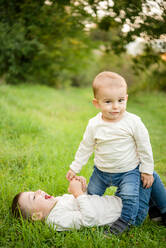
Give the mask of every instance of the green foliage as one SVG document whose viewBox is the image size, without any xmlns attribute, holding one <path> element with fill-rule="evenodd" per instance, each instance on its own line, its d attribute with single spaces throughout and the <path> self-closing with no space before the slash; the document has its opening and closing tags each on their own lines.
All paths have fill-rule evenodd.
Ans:
<svg viewBox="0 0 166 248">
<path fill-rule="evenodd" d="M 166 72 L 165 67 L 159 66 L 161 67 L 158 67 L 154 69 L 153 70 L 149 76 L 148 78 L 147 76 L 147 81 L 146 88 L 148 88 L 150 90 L 161 90 L 166 92 Z"/>
<path fill-rule="evenodd" d="M 105 16 L 100 20 L 98 25 L 101 30 L 103 30 L 107 31 L 111 28 L 109 27 L 113 28 L 117 28 L 119 25 L 115 20 L 113 17 L 106 15 L 108 16 Z"/>
<path fill-rule="evenodd" d="M 93 13 L 99 16 L 96 18 L 96 22 L 98 25 L 98 29 L 93 31 L 93 37 L 99 39 L 103 42 L 103 46 L 105 46 L 105 50 L 108 54 L 109 51 L 111 57 L 112 52 L 116 53 L 118 56 L 125 51 L 125 48 L 128 43 L 135 40 L 137 36 L 138 37 L 144 37 L 147 43 L 144 53 L 140 56 L 134 57 L 133 60 L 133 68 L 136 74 L 142 77 L 141 73 L 148 74 L 149 78 L 153 78 L 154 74 L 156 75 L 154 81 L 156 81 L 153 85 L 153 87 L 147 86 L 157 90 L 165 90 L 166 86 L 166 81 L 162 79 L 165 74 L 165 68 L 164 70 L 165 62 L 161 58 L 160 54 L 166 52 L 165 31 L 166 12 L 165 8 L 164 1 L 157 2 L 141 0 L 137 1 L 132 0 L 132 1 L 125 0 L 121 1 L 115 0 L 113 5 L 105 1 L 105 16 L 101 19 L 97 11 L 97 4 L 102 1 L 89 1 L 89 2 L 93 10 L 96 6 L 96 11 Z M 123 24 L 128 24 L 130 28 L 128 32 L 122 32 Z M 160 45 L 156 43 L 156 47 L 154 50 L 155 43 L 155 39 L 161 39 Z M 154 12 L 155 8 L 158 5 L 158 12 Z M 151 7 L 152 3 L 157 5 L 155 7 Z M 147 70 L 151 71 L 151 76 L 150 74 Z M 148 82 L 150 80 L 145 80 Z M 157 76 L 158 80 L 156 80 Z M 160 81 L 160 83 L 156 82 Z M 143 86 L 147 85 L 147 83 Z M 97 36 L 95 34 L 96 32 Z"/>
<path fill-rule="evenodd" d="M 97 74 L 102 71 L 113 71 L 117 73 L 118 73 L 124 77 L 127 83 L 130 92 L 132 88 L 132 92 L 136 90 L 136 88 L 138 92 L 142 88 L 138 88 L 138 84 L 139 85 L 145 81 L 146 77 L 146 73 L 142 73 L 141 75 L 136 74 L 136 72 L 135 68 L 131 68 L 133 67 L 133 63 L 132 58 L 131 56 L 125 53 L 122 53 L 117 56 L 116 54 L 110 51 L 106 52 L 108 53 L 103 52 L 101 53 L 96 62 L 96 74 Z M 127 60 L 127 64 L 126 62 Z"/>
<path fill-rule="evenodd" d="M 119 42 L 123 45 L 130 41 L 135 40 L 135 37 L 144 34 L 146 38 L 152 39 L 159 38 L 163 35 L 165 35 L 165 27 L 166 13 L 165 9 L 164 0 L 157 4 L 160 10 L 160 15 L 153 12 L 149 13 L 151 10 L 151 3 L 149 3 L 145 0 L 140 0 L 136 1 L 132 0 L 131 1 L 125 0 L 121 1 L 115 0 L 113 5 L 110 5 L 109 1 L 105 3 L 105 15 L 100 22 L 99 18 L 99 27 L 105 30 L 109 30 L 109 24 L 112 28 L 112 21 L 118 23 L 115 25 L 123 26 L 126 22 L 130 25 L 131 29 L 125 34 L 121 33 L 121 35 L 119 38 Z M 91 2 L 91 7 L 96 6 L 96 0 Z M 109 16 L 107 11 L 111 12 Z M 102 1 L 97 1 L 99 3 Z"/>
<path fill-rule="evenodd" d="M 83 22 L 86 14 L 84 10 L 74 6 L 68 1 L 52 1 L 47 4 L 43 1 L 35 1 L 31 0 L 27 1 L 23 0 L 21 1 L 13 1 L 11 2 L 1 1 L 0 6 L 1 11 L 0 22 L 0 40 L 1 44 L 0 51 L 0 75 L 5 77 L 7 82 L 14 84 L 24 81 L 31 82 L 35 82 L 59 87 L 66 84 L 72 84 L 72 77 L 78 77 L 82 72 L 88 68 L 88 63 L 92 58 L 91 48 L 94 46 L 83 29 L 84 27 Z"/>
<path fill-rule="evenodd" d="M 136 248 L 150 247 L 154 248 L 158 247 L 165 248 L 166 236 L 166 229 L 152 222 L 147 218 L 145 222 L 141 227 L 133 228 L 128 234 L 124 234 L 120 237 L 113 237 L 109 240 L 103 236 L 103 227 L 83 228 L 79 231 L 74 230 L 69 232 L 57 232 L 50 228 L 45 223 L 37 222 L 19 221 L 13 218 L 10 211 L 11 202 L 16 193 L 23 191 L 42 189 L 50 194 L 57 195 L 61 195 L 67 192 L 68 183 L 65 177 L 67 171 L 82 137 L 87 121 L 97 113 L 91 102 L 92 98 L 92 89 L 68 88 L 64 90 L 57 90 L 44 86 L 23 84 L 17 86 L 1 85 L 0 90 L 0 148 L 0 180 L 1 184 L 0 191 L 0 247 L 7 248 L 13 247 L 22 248 L 36 247 L 39 248 L 59 247 L 74 248 L 97 247 L 95 248 L 122 247 Z M 155 165 L 155 169 L 160 175 L 166 186 L 166 159 L 165 154 L 166 140 L 165 136 L 166 116 L 166 107 L 165 94 L 152 92 L 149 94 L 144 92 L 133 96 L 129 94 L 128 110 L 140 116 L 143 120 L 149 131 L 154 155 Z M 83 168 L 82 173 L 88 180 L 93 170 L 93 159 L 91 158 L 87 165 Z M 113 192 L 110 188 L 106 194 L 112 194 Z"/>
<path fill-rule="evenodd" d="M 25 39 L 25 29 L 21 24 L 17 23 L 15 23 L 11 29 L 9 25 L 1 23 L 0 26 L 0 34 L 1 32 L 0 41 L 1 44 L 0 49 L 0 65 L 1 63 L 0 69 L 0 73 L 2 76 L 5 72 L 7 82 L 11 82 L 14 84 L 19 82 L 17 81 L 24 81 L 26 78 L 28 74 L 32 72 L 32 67 L 31 69 L 30 65 L 36 53 L 39 49 L 39 45 L 40 45 L 38 41 L 34 39 L 29 41 Z"/>
<path fill-rule="evenodd" d="M 166 61 L 162 59 L 160 54 L 159 54 L 150 48 L 152 47 L 147 46 L 144 53 L 138 56 L 133 58 L 134 62 L 133 68 L 136 73 L 140 75 L 141 74 L 145 75 L 143 80 L 139 85 L 140 89 L 144 90 L 146 89 L 151 90 L 155 90 L 166 91 L 166 79 L 165 81 L 166 76 L 166 72 L 165 68 L 166 64 Z M 135 85 L 135 90 L 138 90 L 138 85 Z"/>
<path fill-rule="evenodd" d="M 162 14 L 160 15 L 148 15 L 148 10 L 149 6 L 146 0 L 133 1 L 124 0 L 122 1 L 114 1 L 114 5 L 109 1 L 93 0 L 81 1 L 83 0 L 74 1 L 70 0 L 56 1 L 45 1 L 23 0 L 19 1 L 15 0 L 10 1 L 0 0 L 0 7 L 0 76 L 8 83 L 13 84 L 17 84 L 21 82 L 39 83 L 45 85 L 54 86 L 58 88 L 71 85 L 79 87 L 88 85 L 95 73 L 98 72 L 103 65 L 100 65 L 98 61 L 104 60 L 105 55 L 99 52 L 105 48 L 105 52 L 111 56 L 116 53 L 118 56 L 125 51 L 125 46 L 136 37 L 143 35 L 149 41 L 160 37 L 165 34 L 165 26 L 166 14 L 163 1 L 159 4 Z M 135 73 L 141 72 L 146 69 L 154 71 L 152 67 L 163 63 L 159 53 L 152 51 L 149 43 L 143 55 L 134 59 L 134 65 Z M 122 32 L 122 27 L 127 22 L 131 27 L 130 31 L 126 33 Z M 162 83 L 158 84 L 157 89 L 165 90 L 165 84 L 163 79 Z M 101 18 L 98 10 L 104 6 L 105 15 Z M 97 27 L 87 31 L 87 24 L 93 24 L 95 23 Z M 161 69 L 161 78 L 163 78 L 164 69 Z M 147 7 L 147 14 L 143 11 Z M 157 74 L 160 77 L 160 68 Z M 93 14 L 88 14 L 90 9 Z M 122 67 L 126 67 L 125 62 Z M 103 55 L 103 58 L 98 58 Z"/>
</svg>

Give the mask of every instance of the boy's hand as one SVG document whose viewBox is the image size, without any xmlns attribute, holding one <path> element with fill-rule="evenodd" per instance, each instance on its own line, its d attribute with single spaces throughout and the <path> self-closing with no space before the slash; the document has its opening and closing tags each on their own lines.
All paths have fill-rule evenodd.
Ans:
<svg viewBox="0 0 166 248">
<path fill-rule="evenodd" d="M 85 178 L 82 176 L 75 176 L 75 179 L 80 181 L 82 185 L 82 188 L 83 192 L 86 192 L 87 188 L 86 178 Z"/>
<path fill-rule="evenodd" d="M 76 173 L 70 169 L 67 173 L 66 176 L 67 180 L 70 181 L 76 176 Z"/>
<path fill-rule="evenodd" d="M 152 185 L 154 180 L 153 175 L 145 173 L 141 173 L 141 178 L 143 185 L 144 188 L 150 188 Z"/>
<path fill-rule="evenodd" d="M 75 179 L 71 180 L 69 185 L 68 192 L 72 194 L 74 194 L 72 195 L 76 198 L 81 195 L 85 193 L 83 192 L 82 188 L 82 185 L 80 181 L 74 178 Z"/>
</svg>

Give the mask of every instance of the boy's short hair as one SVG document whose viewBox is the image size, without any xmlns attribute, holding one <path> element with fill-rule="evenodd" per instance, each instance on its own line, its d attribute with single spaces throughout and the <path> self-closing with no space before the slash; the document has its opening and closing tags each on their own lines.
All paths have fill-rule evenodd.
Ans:
<svg viewBox="0 0 166 248">
<path fill-rule="evenodd" d="M 13 213 L 14 217 L 19 218 L 22 216 L 23 218 L 27 218 L 28 217 L 25 211 L 24 210 L 20 208 L 19 203 L 19 199 L 21 195 L 23 192 L 21 192 L 17 194 L 14 198 L 12 202 L 12 215 Z"/>
<path fill-rule="evenodd" d="M 118 83 L 117 85 L 117 81 L 116 82 L 117 86 L 118 85 L 121 87 L 125 86 L 127 90 L 127 84 L 124 78 L 120 75 L 114 72 L 108 71 L 104 71 L 100 73 L 95 77 L 95 79 L 93 81 L 92 85 L 94 96 L 95 98 L 96 96 L 99 88 L 99 84 L 100 84 L 102 80 L 103 81 L 107 79 L 110 80 L 110 83 L 114 83 L 116 79 L 117 80 L 119 79 Z"/>
</svg>

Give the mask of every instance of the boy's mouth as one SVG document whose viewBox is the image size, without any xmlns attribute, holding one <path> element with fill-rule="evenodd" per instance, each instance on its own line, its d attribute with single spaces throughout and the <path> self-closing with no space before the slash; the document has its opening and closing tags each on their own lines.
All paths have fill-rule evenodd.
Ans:
<svg viewBox="0 0 166 248">
<path fill-rule="evenodd" d="M 45 199 L 49 199 L 53 196 L 48 195 L 45 195 Z"/>
</svg>

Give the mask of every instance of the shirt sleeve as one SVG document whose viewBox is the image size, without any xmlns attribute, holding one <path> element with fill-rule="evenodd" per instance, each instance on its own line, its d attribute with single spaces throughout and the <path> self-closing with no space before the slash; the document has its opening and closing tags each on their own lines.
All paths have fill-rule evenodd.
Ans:
<svg viewBox="0 0 166 248">
<path fill-rule="evenodd" d="M 80 196 L 76 199 L 77 205 L 77 210 L 73 208 L 74 209 L 63 207 L 61 205 L 61 207 L 55 210 L 55 212 L 49 215 L 46 221 L 48 224 L 53 226 L 57 231 L 61 231 L 75 229 L 79 229 L 83 226 L 86 227 L 90 227 L 96 225 L 97 221 L 97 215 L 93 208 L 93 207 L 90 200 L 86 194 Z"/>
<path fill-rule="evenodd" d="M 97 213 L 94 208 L 89 198 L 89 195 L 84 194 L 84 195 L 79 196 L 77 199 L 78 206 L 80 210 L 82 226 L 89 227 L 90 227 L 94 226 L 98 224 L 98 218 Z"/>
<path fill-rule="evenodd" d="M 79 173 L 81 170 L 83 165 L 84 165 L 88 162 L 89 158 L 93 152 L 94 150 L 95 142 L 93 133 L 93 129 L 92 125 L 88 124 L 88 125 L 85 131 L 83 138 L 75 155 L 75 159 L 74 160 L 70 166 L 70 167 L 75 173 Z"/>
<path fill-rule="evenodd" d="M 152 149 L 149 136 L 148 131 L 144 124 L 143 123 L 139 117 L 138 121 L 136 121 L 134 136 L 136 142 L 137 152 L 141 163 L 140 166 L 140 172 L 149 174 L 153 174 L 154 166 L 153 156 Z"/>
<path fill-rule="evenodd" d="M 81 216 L 80 211 L 65 209 L 67 208 L 61 208 L 57 210 L 56 210 L 55 214 L 48 216 L 47 220 L 46 221 L 49 225 L 53 226 L 57 231 L 61 231 L 75 229 L 80 229 L 81 225 Z"/>
</svg>

